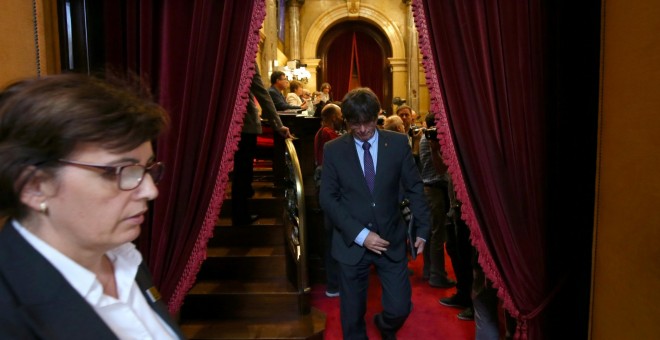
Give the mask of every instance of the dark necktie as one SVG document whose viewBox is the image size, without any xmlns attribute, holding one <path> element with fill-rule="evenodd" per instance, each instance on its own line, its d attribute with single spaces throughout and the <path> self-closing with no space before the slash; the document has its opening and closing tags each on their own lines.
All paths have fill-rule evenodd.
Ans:
<svg viewBox="0 0 660 340">
<path fill-rule="evenodd" d="M 367 142 L 364 142 L 362 146 L 364 153 L 364 174 L 366 182 L 371 192 L 373 193 L 375 178 L 375 170 L 373 160 L 369 150 L 371 145 Z"/>
</svg>

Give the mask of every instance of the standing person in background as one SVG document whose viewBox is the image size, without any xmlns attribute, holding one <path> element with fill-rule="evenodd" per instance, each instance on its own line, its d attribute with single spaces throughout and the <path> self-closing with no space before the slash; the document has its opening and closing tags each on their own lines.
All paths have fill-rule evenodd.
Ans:
<svg viewBox="0 0 660 340">
<path fill-rule="evenodd" d="M 183 335 L 160 298 L 140 253 L 132 242 L 139 236 L 150 201 L 158 196 L 157 184 L 164 172 L 164 165 L 155 159 L 151 141 L 157 138 L 168 123 L 168 117 L 160 106 L 120 86 L 79 74 L 66 74 L 19 82 L 0 93 L 0 219 L 9 218 L 0 231 L 0 339 L 183 339 Z"/>
<path fill-rule="evenodd" d="M 419 157 L 419 142 L 423 133 L 422 129 L 414 125 L 413 124 L 413 112 L 412 108 L 406 105 L 400 105 L 396 111 L 396 115 L 400 117 L 404 124 L 404 129 L 407 134 L 408 132 L 410 146 L 411 146 L 413 154 L 416 163 L 420 168 Z"/>
<path fill-rule="evenodd" d="M 289 129 L 282 124 L 271 98 L 263 83 L 258 66 L 255 64 L 255 73 L 252 80 L 246 114 L 244 118 L 238 149 L 234 155 L 234 169 L 232 177 L 232 222 L 234 226 L 252 224 L 259 216 L 250 213 L 249 206 L 249 199 L 255 194 L 252 185 L 254 168 L 253 162 L 257 147 L 257 136 L 262 133 L 261 121 L 255 99 L 257 100 L 262 109 L 262 116 L 270 122 L 274 130 L 285 138 L 291 137 Z"/>
<path fill-rule="evenodd" d="M 366 312 L 370 267 L 375 266 L 382 285 L 382 313 L 376 314 L 374 321 L 383 339 L 394 339 L 411 311 L 411 286 L 407 264 L 407 229 L 400 210 L 401 195 L 410 199 L 410 208 L 418 222 L 414 231 L 417 236 L 412 247 L 418 254 L 422 254 L 425 241 L 428 237 L 430 216 L 421 180 L 405 135 L 389 131 L 377 129 L 377 117 L 382 108 L 377 97 L 369 88 L 358 88 L 349 92 L 342 102 L 341 108 L 350 132 L 325 144 L 320 197 L 321 206 L 330 219 L 334 227 L 332 238 L 332 255 L 340 264 L 340 306 L 343 335 L 345 339 L 367 339 L 364 316 Z"/>
<path fill-rule="evenodd" d="M 394 115 L 384 119 L 383 125 L 382 128 L 386 130 L 397 132 L 404 134 L 405 134 L 405 128 L 403 122 L 400 117 Z"/>
<path fill-rule="evenodd" d="M 472 263 L 476 251 L 470 242 L 470 230 L 461 217 L 461 203 L 456 197 L 451 178 L 448 178 L 448 194 L 450 201 L 449 211 L 447 215 L 449 223 L 446 228 L 447 233 L 446 250 L 450 258 L 456 277 L 456 293 L 451 296 L 439 299 L 439 303 L 445 306 L 462 309 L 456 316 L 460 319 L 469 320 L 474 318 L 473 304 L 471 296 L 474 277 Z"/>
<path fill-rule="evenodd" d="M 315 135 L 314 144 L 314 149 L 316 168 L 314 176 L 316 180 L 317 190 L 320 186 L 322 173 L 323 157 L 323 148 L 326 143 L 338 137 L 343 129 L 342 125 L 343 119 L 340 107 L 332 103 L 326 105 L 322 111 L 322 126 Z M 326 288 L 325 295 L 329 297 L 336 297 L 340 295 L 339 290 L 338 264 L 331 254 L 332 235 L 334 227 L 331 221 L 325 213 L 324 216 L 324 226 L 326 233 L 325 244 L 325 259 L 324 259 L 326 274 Z"/>
<path fill-rule="evenodd" d="M 283 72 L 279 71 L 274 71 L 271 75 L 270 79 L 271 83 L 271 87 L 267 90 L 275 106 L 277 111 L 294 110 L 304 110 L 307 108 L 306 103 L 301 106 L 292 105 L 288 104 L 282 92 L 289 84 L 288 80 L 286 76 Z"/>
<path fill-rule="evenodd" d="M 455 286 L 456 282 L 448 278 L 445 266 L 445 256 L 444 246 L 446 239 L 446 229 L 445 225 L 446 215 L 449 209 L 449 201 L 447 183 L 447 166 L 443 163 L 436 131 L 435 117 L 433 113 L 426 114 L 425 123 L 428 128 L 420 139 L 420 154 L 421 174 L 424 185 L 424 190 L 431 209 L 431 234 L 430 239 L 425 246 L 424 256 L 423 277 L 431 287 L 448 288 Z"/>
</svg>

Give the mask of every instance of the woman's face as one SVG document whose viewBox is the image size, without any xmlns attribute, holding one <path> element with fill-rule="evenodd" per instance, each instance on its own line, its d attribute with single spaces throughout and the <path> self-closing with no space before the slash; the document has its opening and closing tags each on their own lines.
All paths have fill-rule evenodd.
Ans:
<svg viewBox="0 0 660 340">
<path fill-rule="evenodd" d="M 300 85 L 295 91 L 296 95 L 300 96 L 298 97 L 302 96 L 303 92 L 303 89 Z"/>
<path fill-rule="evenodd" d="M 156 198 L 158 191 L 151 176 L 147 173 L 138 187 L 129 191 L 119 190 L 117 177 L 100 170 L 64 164 L 51 183 L 52 192 L 45 195 L 49 213 L 42 219 L 46 221 L 34 231 L 43 239 L 64 253 L 83 251 L 106 251 L 127 242 L 135 240 L 140 235 L 140 226 L 144 220 L 144 215 L 147 210 L 147 202 Z M 132 151 L 117 154 L 109 152 L 97 146 L 90 145 L 79 147 L 67 160 L 71 161 L 113 166 L 117 166 L 137 163 L 147 165 L 153 162 L 153 150 L 150 142 L 146 142 Z"/>
</svg>

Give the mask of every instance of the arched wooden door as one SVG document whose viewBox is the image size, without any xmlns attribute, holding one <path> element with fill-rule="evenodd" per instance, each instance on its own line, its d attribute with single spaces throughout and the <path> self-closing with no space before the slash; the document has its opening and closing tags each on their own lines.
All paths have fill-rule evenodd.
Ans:
<svg viewBox="0 0 660 340">
<path fill-rule="evenodd" d="M 381 101 L 381 107 L 386 108 L 392 107 L 392 75 L 388 57 L 392 57 L 392 48 L 386 36 L 375 26 L 365 21 L 348 21 L 336 25 L 329 29 L 321 38 L 318 45 L 317 54 L 321 59 L 318 72 L 319 84 L 326 82 L 331 83 L 333 100 L 341 100 L 346 93 L 353 87 L 359 86 L 372 88 Z"/>
</svg>

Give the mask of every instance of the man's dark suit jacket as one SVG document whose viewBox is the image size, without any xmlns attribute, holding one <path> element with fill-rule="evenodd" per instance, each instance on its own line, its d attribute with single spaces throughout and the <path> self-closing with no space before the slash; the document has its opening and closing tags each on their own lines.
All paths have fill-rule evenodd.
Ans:
<svg viewBox="0 0 660 340">
<path fill-rule="evenodd" d="M 117 337 L 87 302 L 46 259 L 21 236 L 10 223 L 6 223 L 0 233 L 0 339 L 117 339 Z M 148 303 L 157 313 L 180 337 L 184 338 L 177 325 L 172 319 L 161 299 L 155 303 L 146 297 Z M 142 292 L 153 286 L 150 275 L 143 263 L 139 268 L 136 280 Z"/>
<path fill-rule="evenodd" d="M 257 134 L 261 134 L 262 132 L 261 120 L 259 116 L 259 111 L 256 105 L 255 100 L 258 102 L 261 107 L 262 117 L 270 122 L 271 126 L 276 130 L 282 129 L 283 124 L 277 113 L 270 94 L 263 84 L 263 81 L 258 66 L 255 64 L 255 73 L 252 80 L 249 93 L 249 100 L 242 130 L 242 133 Z"/>
<path fill-rule="evenodd" d="M 428 205 L 423 190 L 423 184 L 412 155 L 407 136 L 403 134 L 384 130 L 378 130 L 378 151 L 375 182 L 373 195 L 369 190 L 365 180 L 356 148 L 354 138 L 351 134 L 347 134 L 327 143 L 324 148 L 324 159 L 320 193 L 320 202 L 323 209 L 335 226 L 332 243 L 332 255 L 340 262 L 350 265 L 357 264 L 367 249 L 358 245 L 354 241 L 357 236 L 365 227 L 376 232 L 384 239 L 390 242 L 388 249 L 384 254 L 393 261 L 402 261 L 406 256 L 406 241 L 407 229 L 400 210 L 400 204 L 402 195 L 409 199 L 412 212 L 416 218 L 417 236 L 427 240 L 430 228 L 430 217 Z"/>
<path fill-rule="evenodd" d="M 282 93 L 276 88 L 272 86 L 268 89 L 268 91 L 275 106 L 278 112 L 279 111 L 283 111 L 293 109 L 301 109 L 301 107 L 299 106 L 291 105 L 287 103 Z"/>
</svg>

